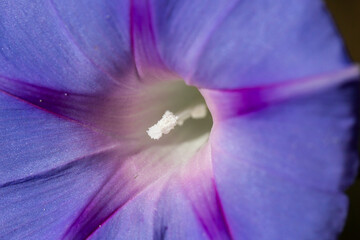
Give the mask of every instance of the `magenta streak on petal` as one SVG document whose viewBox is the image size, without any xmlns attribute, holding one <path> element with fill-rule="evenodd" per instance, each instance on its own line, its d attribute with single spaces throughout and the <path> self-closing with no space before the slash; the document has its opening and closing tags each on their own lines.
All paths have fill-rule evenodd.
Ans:
<svg viewBox="0 0 360 240">
<path fill-rule="evenodd" d="M 279 83 L 263 86 L 230 90 L 218 90 L 202 89 L 201 91 L 204 96 L 211 111 L 214 119 L 220 119 L 232 117 L 244 114 L 261 109 L 271 104 L 293 98 L 313 93 L 339 85 L 348 81 L 354 79 L 360 75 L 359 65 L 354 65 L 343 70 L 318 76 L 281 83 Z"/>
<path fill-rule="evenodd" d="M 135 199 L 144 192 L 148 191 L 149 189 L 153 190 L 151 197 L 158 199 L 161 192 L 161 191 L 164 187 L 170 176 L 163 176 L 149 183 L 126 200 L 122 205 L 117 208 L 106 218 L 99 225 L 93 232 L 86 237 L 86 240 L 91 239 L 100 229 L 100 225 L 103 226 L 109 222 L 110 221 L 115 217 L 116 219 L 116 214 L 121 214 L 121 210 L 128 204 Z"/>
<path fill-rule="evenodd" d="M 132 139 L 131 132 L 128 127 L 120 117 L 129 116 L 129 111 L 134 108 L 128 104 L 128 99 L 134 96 L 132 92 L 123 89 L 119 89 L 119 93 L 114 97 L 111 91 L 106 89 L 96 94 L 88 95 L 69 92 L 60 91 L 41 86 L 37 86 L 20 80 L 7 78 L 0 76 L 0 90 L 7 94 L 47 112 L 70 121 L 76 122 L 82 126 L 101 134 L 106 137 L 111 137 L 117 141 L 125 140 L 128 144 Z"/>
<path fill-rule="evenodd" d="M 136 155 L 125 158 L 118 157 L 119 164 L 114 170 L 114 174 L 109 178 L 101 189 L 86 206 L 82 212 L 67 231 L 63 238 L 68 239 L 83 239 L 88 237 L 97 230 L 97 228 L 109 219 L 114 213 L 125 205 L 129 201 L 151 184 L 160 179 L 173 173 L 173 171 L 177 169 L 177 163 L 166 158 L 170 152 L 167 151 L 160 156 L 157 149 L 151 149 L 147 151 L 145 150 L 140 152 Z"/>
<path fill-rule="evenodd" d="M 77 157 L 66 162 L 66 163 L 47 170 L 45 171 L 40 172 L 33 175 L 29 175 L 23 178 L 18 179 L 7 182 L 1 184 L 0 187 L 1 188 L 9 186 L 16 184 L 27 182 L 36 179 L 44 178 L 44 176 L 46 176 L 51 177 L 53 172 L 61 172 L 63 168 L 64 169 L 68 168 L 75 164 L 79 164 L 76 162 L 84 162 L 91 158 L 103 155 L 109 155 L 113 152 L 114 152 L 118 145 L 114 145 L 114 146 L 105 147 L 99 150 Z"/>
<path fill-rule="evenodd" d="M 39 232 L 44 233 L 44 228 L 49 230 L 53 227 L 60 225 L 49 226 L 52 222 L 60 223 L 64 214 L 69 216 L 74 215 L 80 211 L 82 207 L 81 201 L 77 202 L 82 198 L 85 201 L 90 198 L 93 192 L 98 190 L 101 184 L 111 173 L 116 162 L 111 157 L 114 149 L 108 149 L 73 160 L 67 163 L 39 173 L 34 175 L 15 180 L 1 185 L 0 190 L 8 197 L 2 198 L 2 209 L 6 212 L 17 212 L 17 215 L 10 214 L 7 223 L 9 228 L 5 233 L 10 230 L 15 233 L 18 229 L 22 231 L 17 235 L 9 234 L 17 239 L 39 239 L 33 236 L 39 236 Z M 49 215 L 35 210 L 41 208 L 57 209 L 58 210 Z M 70 224 L 67 222 L 61 225 L 60 229 L 55 230 L 55 235 L 65 231 L 63 227 Z M 91 174 L 95 179 L 88 179 L 86 183 L 81 178 Z M 15 220 L 16 224 L 10 227 L 11 223 L 14 223 L 14 219 L 20 216 L 26 219 Z M 77 185 L 83 181 L 83 188 L 72 188 Z M 1 236 L 8 239 L 2 231 Z M 60 235 L 57 237 L 48 239 L 60 239 Z M 73 207 L 68 208 L 67 206 L 61 207 L 68 204 Z M 0 221 L 4 223 L 4 217 Z M 69 184 L 73 186 L 66 186 Z"/>
<path fill-rule="evenodd" d="M 151 8 L 150 4 L 148 0 L 131 0 L 130 12 L 130 16 L 131 20 L 130 23 L 131 45 L 132 50 L 135 61 L 135 63 L 138 73 L 142 78 L 146 75 L 151 75 L 152 71 L 156 70 L 167 71 L 163 62 L 159 55 L 156 42 L 156 37 L 153 28 L 153 23 L 151 13 Z M 151 66 L 152 70 L 149 70 Z"/>
<path fill-rule="evenodd" d="M 211 162 L 211 151 L 210 144 L 206 144 L 191 160 L 188 165 L 184 170 L 182 178 L 184 191 L 191 202 L 193 209 L 202 225 L 210 238 L 211 239 L 233 239 L 232 234 L 224 214 L 220 198 L 216 189 Z"/>
<path fill-rule="evenodd" d="M 48 113 L 52 114 L 63 119 L 76 123 L 86 128 L 95 132 L 104 134 L 103 130 L 99 129 L 94 126 L 87 123 L 83 122 L 78 113 L 84 113 L 84 108 L 87 104 L 92 105 L 94 100 L 91 96 L 86 96 L 78 94 L 69 93 L 38 86 L 33 85 L 16 79 L 11 79 L 4 76 L 0 76 L 0 91 L 7 95 L 8 95 L 33 106 Z"/>
</svg>

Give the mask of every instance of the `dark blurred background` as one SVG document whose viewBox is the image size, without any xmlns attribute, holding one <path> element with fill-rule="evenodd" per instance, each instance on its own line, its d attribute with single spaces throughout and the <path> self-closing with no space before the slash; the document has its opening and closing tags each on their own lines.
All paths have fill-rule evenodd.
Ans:
<svg viewBox="0 0 360 240">
<path fill-rule="evenodd" d="M 353 60 L 360 63 L 360 0 L 326 0 L 326 2 L 344 39 L 350 54 Z M 339 239 L 342 240 L 360 240 L 360 175 L 355 183 L 347 192 L 350 198 L 350 207 L 347 221 L 345 227 L 344 231 Z M 360 152 L 360 145 L 359 150 Z"/>
</svg>

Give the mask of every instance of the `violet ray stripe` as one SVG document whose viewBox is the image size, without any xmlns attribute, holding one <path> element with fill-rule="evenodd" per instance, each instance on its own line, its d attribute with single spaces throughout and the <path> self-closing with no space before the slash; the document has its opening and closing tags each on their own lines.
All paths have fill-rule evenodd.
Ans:
<svg viewBox="0 0 360 240">
<path fill-rule="evenodd" d="M 81 156 L 69 161 L 65 164 L 56 167 L 40 173 L 30 176 L 25 177 L 20 179 L 13 180 L 9 182 L 4 183 L 0 185 L 0 188 L 5 188 L 33 181 L 41 180 L 51 178 L 79 164 L 83 164 L 88 161 L 95 161 L 91 158 L 93 158 L 100 155 L 106 154 L 110 152 L 116 148 L 118 146 L 110 146 L 112 147 L 102 149 L 98 151 Z"/>
<path fill-rule="evenodd" d="M 150 65 L 150 64 L 154 67 L 166 69 L 162 59 L 161 59 L 157 45 L 157 42 L 154 30 L 154 26 L 152 16 L 152 12 L 150 4 L 148 0 L 143 1 L 141 0 L 131 0 L 130 7 L 130 27 L 131 47 L 134 58 L 136 68 L 137 72 L 140 77 L 144 77 L 146 65 Z"/>
<path fill-rule="evenodd" d="M 268 85 L 235 89 L 201 89 L 200 91 L 205 95 L 210 108 L 209 109 L 214 111 L 213 117 L 220 119 L 224 119 L 249 113 L 262 109 L 269 105 L 290 99 L 316 93 L 348 82 L 354 80 L 360 76 L 360 69 L 358 65 L 354 65 L 342 70 L 303 79 L 299 79 L 287 82 L 272 84 Z M 211 109 L 212 106 L 217 106 L 222 101 L 224 106 L 222 110 L 216 109 L 218 108 Z M 225 103 L 229 104 L 229 102 L 235 103 L 227 108 Z"/>
<path fill-rule="evenodd" d="M 109 138 L 109 135 L 101 129 L 87 122 L 82 121 L 76 117 L 76 113 L 87 105 L 94 104 L 95 96 L 87 96 L 79 94 L 55 90 L 48 88 L 34 85 L 15 79 L 8 78 L 4 76 L 0 76 L 0 92 L 5 94 L 31 106 L 60 118 L 77 124 L 91 131 Z M 74 104 L 75 101 L 78 104 Z"/>
</svg>

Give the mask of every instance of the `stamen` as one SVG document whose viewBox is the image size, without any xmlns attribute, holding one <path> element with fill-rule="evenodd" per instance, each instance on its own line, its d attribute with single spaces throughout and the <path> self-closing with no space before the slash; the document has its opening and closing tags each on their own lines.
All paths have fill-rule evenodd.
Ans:
<svg viewBox="0 0 360 240">
<path fill-rule="evenodd" d="M 160 139 L 163 134 L 167 134 L 168 133 L 175 127 L 177 123 L 178 117 L 176 116 L 171 112 L 170 111 L 166 111 L 160 120 L 154 125 L 147 130 L 148 135 L 153 139 L 157 139 L 156 140 Z"/>
<path fill-rule="evenodd" d="M 156 124 L 152 126 L 147 130 L 147 134 L 153 139 L 157 140 L 161 138 L 163 134 L 168 134 L 171 130 L 175 128 L 176 125 L 182 126 L 185 120 L 189 119 L 190 118 L 197 119 L 201 119 L 206 117 L 207 113 L 207 109 L 205 104 L 200 104 L 190 108 L 189 108 L 175 115 L 175 114 L 168 110 L 164 113 L 162 117 Z"/>
</svg>

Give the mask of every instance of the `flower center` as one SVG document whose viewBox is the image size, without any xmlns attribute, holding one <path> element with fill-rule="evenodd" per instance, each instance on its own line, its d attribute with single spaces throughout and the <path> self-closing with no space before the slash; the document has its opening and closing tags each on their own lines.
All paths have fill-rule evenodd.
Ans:
<svg viewBox="0 0 360 240">
<path fill-rule="evenodd" d="M 166 145 L 177 142 L 184 142 L 190 140 L 194 140 L 199 137 L 204 138 L 204 135 L 209 135 L 212 125 L 212 118 L 205 101 L 203 97 L 197 88 L 185 84 L 184 81 L 178 81 L 174 81 L 154 83 L 142 89 L 141 105 L 144 109 L 140 110 L 145 114 L 140 118 L 142 121 L 141 127 L 137 130 L 141 130 L 142 139 L 148 139 L 150 144 L 155 144 L 154 140 L 162 140 L 156 144 Z"/>
</svg>

